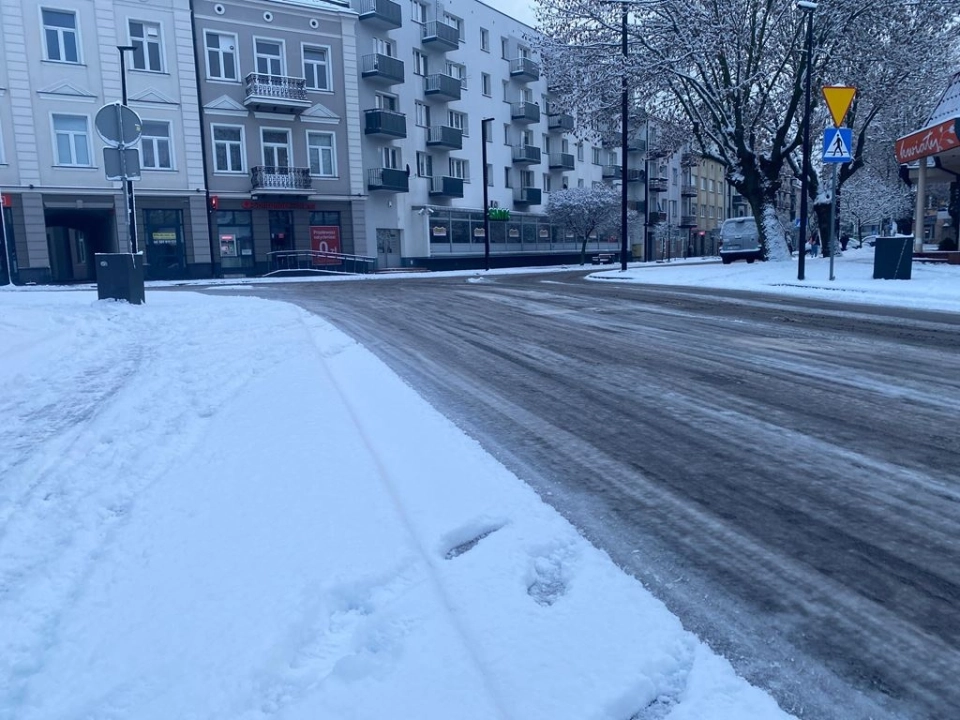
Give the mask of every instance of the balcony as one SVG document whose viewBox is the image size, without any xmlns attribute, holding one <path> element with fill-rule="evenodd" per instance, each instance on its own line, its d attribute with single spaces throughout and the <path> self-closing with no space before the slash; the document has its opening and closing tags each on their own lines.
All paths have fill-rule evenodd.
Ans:
<svg viewBox="0 0 960 720">
<path fill-rule="evenodd" d="M 364 111 L 365 117 L 365 135 L 376 135 L 391 138 L 403 138 L 407 137 L 405 113 L 382 109 L 369 109 Z"/>
<path fill-rule="evenodd" d="M 601 177 L 606 180 L 619 180 L 622 176 L 622 170 L 620 165 L 606 165 L 602 167 Z"/>
<path fill-rule="evenodd" d="M 455 26 L 438 21 L 429 21 L 423 24 L 421 39 L 422 45 L 425 49 L 443 52 L 457 50 L 460 42 L 459 29 Z"/>
<path fill-rule="evenodd" d="M 667 220 L 667 213 L 663 212 L 651 211 L 648 216 L 648 225 L 654 225 L 668 221 Z"/>
<path fill-rule="evenodd" d="M 437 176 L 430 179 L 429 195 L 432 197 L 442 197 L 463 198 L 463 179 L 447 176 Z"/>
<path fill-rule="evenodd" d="M 395 29 L 401 27 L 402 21 L 400 4 L 391 0 L 359 0 L 359 20 L 369 26 L 385 30 Z"/>
<path fill-rule="evenodd" d="M 514 194 L 514 203 L 520 205 L 541 205 L 541 189 L 533 187 L 523 187 L 515 189 Z"/>
<path fill-rule="evenodd" d="M 387 85 L 399 84 L 404 82 L 404 62 L 392 56 L 377 53 L 361 56 L 361 76 L 374 82 Z"/>
<path fill-rule="evenodd" d="M 668 190 L 668 179 L 664 177 L 652 177 L 648 179 L 647 187 L 647 191 L 656 193 L 665 192 Z"/>
<path fill-rule="evenodd" d="M 698 166 L 700 161 L 700 157 L 697 153 L 689 152 L 683 152 L 681 155 L 681 165 L 685 167 L 691 167 Z"/>
<path fill-rule="evenodd" d="M 520 164 L 537 164 L 541 163 L 541 151 L 538 147 L 530 145 L 518 145 L 511 148 L 513 163 Z"/>
<path fill-rule="evenodd" d="M 424 93 L 426 98 L 444 102 L 460 100 L 461 96 L 462 81 L 458 78 L 443 74 L 434 74 L 424 77 Z"/>
<path fill-rule="evenodd" d="M 679 225 L 679 227 L 684 228 L 692 228 L 697 227 L 697 219 L 696 215 L 681 215 Z"/>
<path fill-rule="evenodd" d="M 516 79 L 526 82 L 534 82 L 540 80 L 540 65 L 528 58 L 521 57 L 510 60 L 510 77 Z"/>
<path fill-rule="evenodd" d="M 462 149 L 462 129 L 446 126 L 433 126 L 428 129 L 426 146 L 432 147 L 452 149 Z"/>
<path fill-rule="evenodd" d="M 692 183 L 682 183 L 680 191 L 681 196 L 686 197 L 696 197 L 698 193 L 696 184 Z"/>
<path fill-rule="evenodd" d="M 563 153 L 550 153 L 548 156 L 548 166 L 550 169 L 573 170 L 575 166 L 573 154 Z"/>
<path fill-rule="evenodd" d="M 645 139 L 634 137 L 628 138 L 628 152 L 638 152 L 645 153 L 647 150 L 647 143 Z"/>
<path fill-rule="evenodd" d="M 290 112 L 297 113 L 310 107 L 313 103 L 307 98 L 305 79 L 292 77 L 278 76 L 255 73 L 249 73 L 245 79 L 245 93 L 244 106 L 256 111 L 283 112 Z"/>
<path fill-rule="evenodd" d="M 252 190 L 256 192 L 263 192 L 283 194 L 308 194 L 312 192 L 312 181 L 309 168 L 262 166 L 256 166 L 251 169 L 251 176 Z"/>
<path fill-rule="evenodd" d="M 641 169 L 637 168 L 628 168 L 627 175 L 627 182 L 644 182 L 646 175 L 645 171 Z"/>
<path fill-rule="evenodd" d="M 396 193 L 404 193 L 409 191 L 409 176 L 407 171 L 390 168 L 372 168 L 367 170 L 367 187 L 369 191 L 380 191 Z"/>
<path fill-rule="evenodd" d="M 511 103 L 511 119 L 517 122 L 526 123 L 535 123 L 540 121 L 540 107 L 535 103 L 522 101 Z"/>
<path fill-rule="evenodd" d="M 548 130 L 552 131 L 567 132 L 574 130 L 574 119 L 572 115 L 566 113 L 548 114 Z"/>
</svg>

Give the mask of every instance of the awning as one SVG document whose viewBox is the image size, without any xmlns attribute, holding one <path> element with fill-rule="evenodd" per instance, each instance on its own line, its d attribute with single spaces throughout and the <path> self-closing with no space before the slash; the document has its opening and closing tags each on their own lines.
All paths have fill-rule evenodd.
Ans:
<svg viewBox="0 0 960 720">
<path fill-rule="evenodd" d="M 936 158 L 936 167 L 949 173 L 960 173 L 960 72 L 954 74 L 924 128 L 898 139 L 895 145 L 896 160 L 902 165 L 917 163 L 922 158 Z"/>
</svg>

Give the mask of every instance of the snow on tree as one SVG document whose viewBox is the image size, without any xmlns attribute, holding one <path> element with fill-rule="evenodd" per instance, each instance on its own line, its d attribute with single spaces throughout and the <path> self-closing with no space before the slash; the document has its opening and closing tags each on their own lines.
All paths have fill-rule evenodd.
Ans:
<svg viewBox="0 0 960 720">
<path fill-rule="evenodd" d="M 547 210 L 548 214 L 552 220 L 573 233 L 575 237 L 581 239 L 581 264 L 585 264 L 586 246 L 590 236 L 614 229 L 619 229 L 619 217 L 621 197 L 619 189 L 606 185 L 600 185 L 593 188 L 571 188 L 550 193 Z"/>
<path fill-rule="evenodd" d="M 808 62 L 805 40 L 806 16 L 793 0 L 629 0 L 625 4 L 606 0 L 541 0 L 537 18 L 544 37 L 540 47 L 554 102 L 575 114 L 587 133 L 599 134 L 618 123 L 621 80 L 625 75 L 635 118 L 645 111 L 669 124 L 684 127 L 703 154 L 724 164 L 728 183 L 748 201 L 759 228 L 766 258 L 782 261 L 790 257 L 782 223 L 774 222 L 777 193 L 785 177 L 800 173 L 804 103 L 804 80 Z M 819 156 L 819 133 L 828 121 L 819 89 L 825 84 L 854 86 L 859 92 L 847 120 L 854 130 L 853 162 L 839 170 L 840 188 L 863 166 L 864 149 L 870 141 L 893 144 L 890 129 L 897 117 L 919 123 L 956 60 L 960 0 L 820 0 L 813 16 L 814 37 L 811 70 L 811 156 Z M 826 199 L 818 162 L 808 182 L 810 197 Z M 627 56 L 621 52 L 623 12 L 627 12 Z"/>
</svg>

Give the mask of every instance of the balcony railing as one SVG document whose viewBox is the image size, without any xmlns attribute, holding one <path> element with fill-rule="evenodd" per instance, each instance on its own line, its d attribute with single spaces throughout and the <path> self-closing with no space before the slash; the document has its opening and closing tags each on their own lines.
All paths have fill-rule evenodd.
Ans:
<svg viewBox="0 0 960 720">
<path fill-rule="evenodd" d="M 463 179 L 447 176 L 436 176 L 431 179 L 429 191 L 429 196 L 435 196 L 463 198 Z"/>
<path fill-rule="evenodd" d="M 648 216 L 648 225 L 655 225 L 667 221 L 667 212 L 661 212 L 651 211 Z"/>
<path fill-rule="evenodd" d="M 409 175 L 405 170 L 401 170 L 390 168 L 372 168 L 367 170 L 367 188 L 371 191 L 382 191 L 398 193 L 403 192 L 408 192 L 409 188 Z"/>
<path fill-rule="evenodd" d="M 451 149 L 462 149 L 462 129 L 446 126 L 433 126 L 428 129 L 427 140 L 427 145 L 433 147 L 443 147 Z"/>
<path fill-rule="evenodd" d="M 646 174 L 643 169 L 635 168 L 628 168 L 627 175 L 627 182 L 644 182 Z"/>
<path fill-rule="evenodd" d="M 511 118 L 517 122 L 530 123 L 535 123 L 540 121 L 540 107 L 535 103 L 522 101 L 511 103 Z"/>
<path fill-rule="evenodd" d="M 455 26 L 438 21 L 429 21 L 423 24 L 421 39 L 423 46 L 428 49 L 435 49 L 442 52 L 458 49 L 460 40 L 459 33 L 459 29 Z"/>
<path fill-rule="evenodd" d="M 691 228 L 697 226 L 697 215 L 681 215 L 679 225 L 679 227 L 684 228 Z"/>
<path fill-rule="evenodd" d="M 618 165 L 607 165 L 602 167 L 601 175 L 603 179 L 620 179 L 622 174 L 622 168 Z"/>
<path fill-rule="evenodd" d="M 359 19 L 369 25 L 385 29 L 393 29 L 401 27 L 402 21 L 400 4 L 391 0 L 359 0 Z"/>
<path fill-rule="evenodd" d="M 382 109 L 367 109 L 365 113 L 365 135 L 380 135 L 395 138 L 403 138 L 407 137 L 406 128 L 406 119 L 404 113 Z"/>
<path fill-rule="evenodd" d="M 568 132 L 573 130 L 574 126 L 574 119 L 572 115 L 565 113 L 548 115 L 548 129 L 554 131 Z"/>
<path fill-rule="evenodd" d="M 683 183 L 681 186 L 680 195 L 686 197 L 693 197 L 697 196 L 698 192 L 696 184 L 692 183 Z"/>
<path fill-rule="evenodd" d="M 540 65 L 528 58 L 521 57 L 510 60 L 510 76 L 513 78 L 528 81 L 537 81 L 540 77 Z"/>
<path fill-rule="evenodd" d="M 297 112 L 310 107 L 312 103 L 307 97 L 305 79 L 256 73 L 249 73 L 245 79 L 245 94 L 244 105 L 257 110 L 276 110 Z"/>
<path fill-rule="evenodd" d="M 361 76 L 370 80 L 390 85 L 404 82 L 404 62 L 396 58 L 378 53 L 361 56 Z"/>
<path fill-rule="evenodd" d="M 648 192 L 653 192 L 657 193 L 662 192 L 666 192 L 668 188 L 668 179 L 664 177 L 652 177 L 648 179 L 647 186 Z"/>
<path fill-rule="evenodd" d="M 308 193 L 312 191 L 312 181 L 309 168 L 264 166 L 256 166 L 251 169 L 251 177 L 252 189 L 256 191 Z"/>
<path fill-rule="evenodd" d="M 511 147 L 512 161 L 519 164 L 537 164 L 541 163 L 541 151 L 539 147 L 528 145 L 520 145 Z"/>
<path fill-rule="evenodd" d="M 459 78 L 443 74 L 434 74 L 424 77 L 424 93 L 427 98 L 431 98 L 443 101 L 460 100 L 461 96 L 462 82 Z"/>
<path fill-rule="evenodd" d="M 575 162 L 573 154 L 563 153 L 550 153 L 548 156 L 548 167 L 552 169 L 574 170 Z"/>
<path fill-rule="evenodd" d="M 514 194 L 514 201 L 516 204 L 531 205 L 541 205 L 541 189 L 532 187 L 523 187 L 515 189 Z"/>
</svg>

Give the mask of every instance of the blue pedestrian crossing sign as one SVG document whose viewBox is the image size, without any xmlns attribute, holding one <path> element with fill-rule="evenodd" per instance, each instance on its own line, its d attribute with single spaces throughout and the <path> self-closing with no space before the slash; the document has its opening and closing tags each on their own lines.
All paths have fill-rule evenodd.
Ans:
<svg viewBox="0 0 960 720">
<path fill-rule="evenodd" d="M 852 128 L 840 127 L 838 128 L 827 128 L 824 132 L 822 161 L 829 163 L 844 163 L 852 161 Z"/>
</svg>

